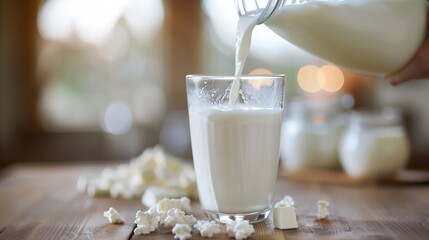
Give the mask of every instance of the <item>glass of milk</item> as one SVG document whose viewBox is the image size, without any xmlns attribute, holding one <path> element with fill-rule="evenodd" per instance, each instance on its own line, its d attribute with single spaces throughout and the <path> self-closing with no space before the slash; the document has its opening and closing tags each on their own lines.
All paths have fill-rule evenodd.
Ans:
<svg viewBox="0 0 429 240">
<path fill-rule="evenodd" d="M 367 179 L 377 179 L 389 176 L 405 166 L 408 160 L 409 154 L 409 142 L 404 128 L 396 111 L 389 108 L 381 112 L 354 112 L 350 117 L 348 126 L 342 137 L 339 150 L 341 164 L 348 175 L 354 178 Z"/>
<path fill-rule="evenodd" d="M 253 222 L 263 221 L 268 216 L 273 203 L 279 160 L 279 147 L 284 99 L 284 75 L 263 75 L 241 76 L 239 94 L 236 102 L 232 103 L 229 101 L 232 84 L 236 77 L 232 76 L 215 76 L 187 75 L 187 94 L 193 156 L 196 173 L 199 196 L 202 207 L 208 217 L 219 222 L 226 222 L 241 219 Z"/>
</svg>

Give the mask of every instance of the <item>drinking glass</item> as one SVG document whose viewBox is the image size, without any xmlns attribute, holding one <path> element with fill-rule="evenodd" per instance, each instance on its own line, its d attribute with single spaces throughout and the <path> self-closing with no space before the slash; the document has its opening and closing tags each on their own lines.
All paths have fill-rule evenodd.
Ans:
<svg viewBox="0 0 429 240">
<path fill-rule="evenodd" d="M 230 94 L 233 83 L 237 78 L 233 76 L 216 76 L 188 75 L 186 78 L 188 107 L 190 122 L 192 149 L 200 202 L 204 211 L 209 218 L 221 222 L 228 222 L 232 220 L 248 220 L 252 222 L 262 221 L 266 219 L 272 207 L 276 184 L 279 159 L 279 148 L 284 100 L 284 75 L 249 75 L 240 77 L 238 95 Z M 238 96 L 235 100 L 230 99 L 230 96 Z"/>
</svg>

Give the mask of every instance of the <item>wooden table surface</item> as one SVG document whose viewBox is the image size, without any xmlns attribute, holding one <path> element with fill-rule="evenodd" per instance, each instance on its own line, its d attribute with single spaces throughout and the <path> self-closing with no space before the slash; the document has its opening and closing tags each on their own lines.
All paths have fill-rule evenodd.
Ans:
<svg viewBox="0 0 429 240">
<path fill-rule="evenodd" d="M 158 239 L 174 239 L 169 229 L 161 229 L 149 235 L 134 236 L 132 231 L 135 226 L 133 222 L 136 211 L 147 209 L 137 200 L 127 200 L 104 198 L 93 198 L 77 192 L 75 186 L 78 175 L 98 174 L 106 166 L 84 165 L 73 166 L 49 165 L 19 165 L 3 170 L 0 175 L 0 239 Z M 254 225 L 256 232 L 250 239 L 413 239 L 429 239 L 429 185 L 418 185 L 340 184 L 310 181 L 294 181 L 279 177 L 276 195 L 276 201 L 286 194 L 295 198 L 299 229 L 283 231 L 273 228 L 271 219 Z M 111 206 L 115 208 L 122 214 L 126 221 L 125 225 L 112 225 L 101 215 Z M 330 220 L 314 221 L 317 210 L 317 201 L 322 199 L 330 202 Z M 204 218 L 198 203 L 194 202 L 194 215 L 199 219 Z M 201 239 L 198 233 L 194 231 L 192 239 Z M 219 237 L 224 239 L 228 236 L 223 232 Z"/>
</svg>

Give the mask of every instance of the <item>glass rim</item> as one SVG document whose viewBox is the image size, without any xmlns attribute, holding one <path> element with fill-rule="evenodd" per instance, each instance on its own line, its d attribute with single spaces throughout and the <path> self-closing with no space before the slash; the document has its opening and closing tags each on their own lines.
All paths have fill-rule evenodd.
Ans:
<svg viewBox="0 0 429 240">
<path fill-rule="evenodd" d="M 186 79 L 199 79 L 228 80 L 233 80 L 237 78 L 237 76 L 231 75 L 219 75 L 199 74 L 188 74 L 190 75 L 186 75 Z M 283 79 L 285 78 L 285 74 L 254 74 L 252 75 L 242 75 L 241 74 L 240 79 L 245 79 L 264 78 L 274 79 L 278 78 Z"/>
</svg>

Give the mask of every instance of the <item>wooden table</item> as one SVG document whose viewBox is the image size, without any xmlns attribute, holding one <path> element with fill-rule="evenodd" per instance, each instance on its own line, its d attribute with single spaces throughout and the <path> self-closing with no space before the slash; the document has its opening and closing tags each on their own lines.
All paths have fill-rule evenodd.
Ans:
<svg viewBox="0 0 429 240">
<path fill-rule="evenodd" d="M 164 239 L 174 239 L 169 229 L 162 229 L 150 235 L 134 236 L 132 231 L 135 226 L 133 222 L 136 211 L 146 209 L 138 200 L 125 200 L 105 198 L 92 198 L 77 192 L 75 186 L 77 177 L 81 174 L 98 174 L 104 166 L 85 165 L 73 166 L 33 165 L 19 165 L 3 170 L 0 176 L 0 239 Z M 310 181 L 292 181 L 280 176 L 277 186 L 276 200 L 287 193 L 295 199 L 299 225 L 299 229 L 283 231 L 274 229 L 271 220 L 254 225 L 257 232 L 250 239 L 411 239 L 429 239 L 429 185 L 382 185 L 370 184 L 364 185 L 321 183 Z M 127 219 L 125 225 L 112 225 L 101 215 L 112 205 Z M 320 198 L 329 201 L 331 214 L 329 220 L 315 221 L 315 215 L 317 211 L 317 202 Z M 196 218 L 204 218 L 197 202 L 193 204 Z M 202 239 L 197 232 L 193 232 L 193 239 Z M 222 233 L 218 238 L 226 238 L 226 234 Z"/>
</svg>

